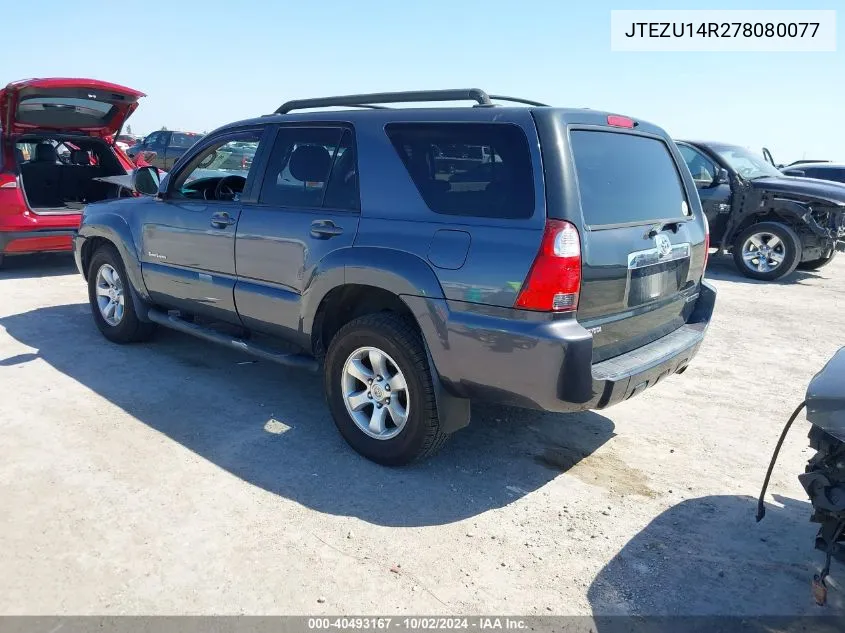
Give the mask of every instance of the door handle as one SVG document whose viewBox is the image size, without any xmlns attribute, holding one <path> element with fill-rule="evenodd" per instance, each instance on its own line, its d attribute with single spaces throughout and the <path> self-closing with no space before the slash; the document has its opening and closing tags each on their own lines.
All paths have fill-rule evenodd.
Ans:
<svg viewBox="0 0 845 633">
<path fill-rule="evenodd" d="M 327 239 L 342 234 L 343 229 L 330 220 L 318 220 L 311 223 L 311 236 L 320 239 Z"/>
<path fill-rule="evenodd" d="M 236 219 L 231 216 L 226 212 L 217 212 L 212 215 L 211 220 L 211 226 L 218 228 L 224 228 L 236 223 Z"/>
</svg>

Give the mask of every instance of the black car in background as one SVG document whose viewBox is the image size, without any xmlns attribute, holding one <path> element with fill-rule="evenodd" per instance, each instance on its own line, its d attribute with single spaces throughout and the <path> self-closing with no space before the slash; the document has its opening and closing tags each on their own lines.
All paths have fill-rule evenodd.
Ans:
<svg viewBox="0 0 845 633">
<path fill-rule="evenodd" d="M 786 175 L 833 181 L 836 182 L 845 183 L 845 164 L 840 164 L 825 162 L 815 162 L 813 163 L 805 163 L 794 165 L 780 169 Z"/>
<path fill-rule="evenodd" d="M 204 136 L 200 134 L 191 132 L 167 131 L 152 132 L 140 142 L 128 148 L 127 155 L 134 161 L 138 155 L 142 153 L 143 159 L 148 163 L 164 171 L 169 171 L 177 160 L 192 146 Z"/>
<path fill-rule="evenodd" d="M 804 177 L 794 177 L 781 172 L 764 158 L 742 147 L 720 142 L 676 141 L 696 184 L 704 211 L 710 224 L 711 245 L 732 253 L 737 267 L 747 277 L 769 281 L 782 278 L 797 269 L 815 270 L 829 263 L 835 255 L 838 241 L 845 239 L 845 185 Z M 790 168 L 805 171 L 806 164 Z"/>
</svg>

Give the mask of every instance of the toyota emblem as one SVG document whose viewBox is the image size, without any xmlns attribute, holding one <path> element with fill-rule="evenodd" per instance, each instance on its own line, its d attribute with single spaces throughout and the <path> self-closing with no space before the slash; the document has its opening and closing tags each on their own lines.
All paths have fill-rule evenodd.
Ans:
<svg viewBox="0 0 845 633">
<path fill-rule="evenodd" d="M 661 234 L 656 236 L 655 240 L 658 256 L 661 260 L 670 254 L 672 247 L 671 243 L 668 237 Z"/>
</svg>

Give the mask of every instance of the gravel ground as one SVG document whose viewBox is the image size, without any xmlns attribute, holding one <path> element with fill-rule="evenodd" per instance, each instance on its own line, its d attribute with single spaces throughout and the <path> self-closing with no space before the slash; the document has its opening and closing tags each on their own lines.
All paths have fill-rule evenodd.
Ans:
<svg viewBox="0 0 845 633">
<path fill-rule="evenodd" d="M 767 519 L 754 522 L 755 499 L 776 439 L 813 375 L 845 340 L 845 256 L 818 273 L 797 273 L 782 284 L 758 284 L 738 276 L 728 258 L 716 258 L 708 274 L 719 289 L 717 312 L 704 347 L 688 371 L 623 404 L 600 413 L 557 415 L 477 405 L 471 426 L 453 437 L 438 457 L 401 471 L 374 466 L 347 448 L 330 420 L 319 383 L 312 376 L 251 359 L 175 333 L 162 332 L 153 343 L 122 347 L 109 344 L 96 331 L 88 309 L 84 283 L 64 256 L 8 259 L 0 283 L 0 614 L 424 614 L 844 614 L 844 569 L 834 566 L 829 606 L 819 609 L 811 601 L 810 580 L 823 558 L 811 548 L 816 527 L 808 522 L 810 507 L 796 478 L 808 456 L 805 421 L 797 421 L 772 479 Z"/>
</svg>

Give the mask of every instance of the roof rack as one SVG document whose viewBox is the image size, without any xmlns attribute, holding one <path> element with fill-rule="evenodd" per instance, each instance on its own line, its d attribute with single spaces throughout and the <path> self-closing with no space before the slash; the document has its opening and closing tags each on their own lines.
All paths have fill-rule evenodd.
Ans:
<svg viewBox="0 0 845 633">
<path fill-rule="evenodd" d="M 490 99 L 502 101 L 506 101 L 541 107 L 551 107 L 547 104 L 531 100 L 521 98 L 505 96 L 501 95 L 489 95 Z"/>
<path fill-rule="evenodd" d="M 492 99 L 514 102 L 537 106 L 546 106 L 542 103 L 514 97 L 488 95 L 485 91 L 476 88 L 472 89 L 462 89 L 395 92 L 365 94 L 294 100 L 286 102 L 276 110 L 274 114 L 285 114 L 295 110 L 339 106 L 381 109 L 386 108 L 374 104 L 431 102 L 436 101 L 477 101 L 477 106 L 486 107 L 493 107 Z"/>
</svg>

